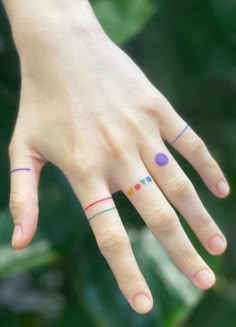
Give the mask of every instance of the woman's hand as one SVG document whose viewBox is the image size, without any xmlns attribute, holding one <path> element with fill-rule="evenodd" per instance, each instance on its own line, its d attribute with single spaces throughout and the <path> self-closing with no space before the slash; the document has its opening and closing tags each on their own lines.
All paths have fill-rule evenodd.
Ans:
<svg viewBox="0 0 236 327">
<path fill-rule="evenodd" d="M 186 235 L 173 208 L 177 209 L 184 217 L 209 253 L 217 256 L 226 249 L 226 240 L 198 197 L 193 185 L 169 151 L 164 142 L 169 142 L 187 159 L 198 172 L 209 189 L 219 198 L 228 195 L 229 189 L 222 172 L 202 141 L 174 110 L 161 93 L 151 84 L 140 70 L 127 55 L 111 42 L 98 23 L 86 1 L 78 1 L 76 10 L 72 10 L 69 5 L 59 6 L 53 12 L 40 10 L 45 5 L 40 1 L 33 10 L 28 9 L 21 14 L 29 28 L 17 30 L 17 23 L 13 24 L 13 31 L 21 62 L 22 84 L 19 113 L 10 148 L 11 170 L 11 190 L 10 205 L 15 224 L 13 247 L 20 250 L 29 244 L 37 228 L 38 210 L 37 188 L 41 169 L 48 160 L 62 170 L 68 179 L 84 209 L 100 249 L 110 266 L 124 295 L 132 307 L 139 313 L 146 313 L 152 308 L 152 295 L 135 260 L 128 237 L 111 196 L 115 192 L 122 190 L 140 214 L 150 230 L 161 243 L 177 266 L 198 288 L 206 289 L 212 286 L 215 280 L 214 274 L 196 251 Z"/>
</svg>

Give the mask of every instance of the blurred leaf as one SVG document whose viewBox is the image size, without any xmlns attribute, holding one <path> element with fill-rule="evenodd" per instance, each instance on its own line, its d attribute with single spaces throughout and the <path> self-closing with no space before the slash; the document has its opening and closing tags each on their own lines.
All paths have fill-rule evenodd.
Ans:
<svg viewBox="0 0 236 327">
<path fill-rule="evenodd" d="M 151 234 L 146 228 L 138 229 L 132 228 L 129 233 L 135 255 L 137 260 L 154 296 L 154 308 L 149 314 L 142 316 L 135 313 L 129 306 L 115 283 L 113 275 L 97 248 L 94 242 L 89 242 L 88 246 L 80 251 L 79 260 L 77 265 L 80 277 L 77 286 L 79 294 L 79 298 L 83 301 L 91 317 L 98 323 L 93 326 L 111 327 L 110 326 L 118 327 L 124 324 L 130 326 L 140 327 L 144 326 L 149 327 L 159 326 L 172 327 L 176 327 L 177 323 L 181 322 L 201 298 L 202 292 L 197 289 L 182 275 L 169 258 L 166 253 Z M 81 287 L 81 279 L 84 281 Z"/>
<path fill-rule="evenodd" d="M 225 326 L 230 327 L 235 327 L 236 307 L 236 283 L 227 283 L 227 281 L 222 281 L 222 290 L 220 287 L 219 290 L 209 292 L 208 296 L 199 304 L 188 321 L 184 325 L 184 327 L 206 327 L 210 326 L 219 327 Z"/>
<path fill-rule="evenodd" d="M 174 327 L 185 318 L 200 299 L 202 295 L 202 291 L 193 286 L 190 282 L 176 267 L 168 256 L 166 252 L 149 231 L 145 228 L 138 232 L 134 230 L 130 230 L 130 235 L 133 245 L 134 251 L 146 277 L 153 293 L 157 309 L 159 313 L 160 326 L 170 327 Z"/>
<path fill-rule="evenodd" d="M 236 33 L 236 19 L 235 21 L 236 13 L 236 4 L 234 0 L 211 0 L 209 2 L 215 16 L 216 17 L 219 28 L 226 34 L 231 35 L 234 39 L 236 42 L 235 38 L 235 34 L 232 33 Z"/>
<path fill-rule="evenodd" d="M 8 211 L 0 213 L 0 271 L 1 276 L 25 269 L 30 268 L 50 262 L 54 260 L 58 257 L 59 253 L 54 250 L 48 239 L 40 239 L 38 236 L 30 246 L 23 250 L 19 251 L 14 250 L 11 246 L 11 242 L 10 238 L 12 227 L 12 219 Z"/>
<path fill-rule="evenodd" d="M 141 31 L 141 30 L 150 17 L 156 10 L 158 1 L 156 0 L 118 0 L 93 0 L 92 3 L 96 14 L 99 20 L 103 26 L 105 30 L 112 39 L 119 44 L 122 44 L 126 42 L 132 37 Z"/>
<path fill-rule="evenodd" d="M 75 305 L 77 304 L 71 304 L 66 308 L 68 309 L 64 310 L 62 315 L 60 315 L 60 318 L 56 325 L 58 327 L 63 327 L 67 326 L 72 327 L 84 326 L 89 327 L 103 327 L 103 325 L 97 324 L 93 321 L 93 317 L 89 315 L 81 304 Z"/>
</svg>

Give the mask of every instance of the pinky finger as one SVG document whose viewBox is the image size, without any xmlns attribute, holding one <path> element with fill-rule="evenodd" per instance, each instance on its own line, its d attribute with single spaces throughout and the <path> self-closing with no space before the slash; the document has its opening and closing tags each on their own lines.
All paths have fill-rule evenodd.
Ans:
<svg viewBox="0 0 236 327">
<path fill-rule="evenodd" d="M 10 171 L 11 177 L 10 207 L 14 222 L 14 231 L 12 239 L 12 246 L 16 249 L 23 249 L 30 243 L 36 231 L 38 219 L 38 187 L 40 172 L 44 164 L 44 162 L 38 160 L 29 155 L 20 155 L 13 151 L 10 155 L 11 167 Z"/>
</svg>

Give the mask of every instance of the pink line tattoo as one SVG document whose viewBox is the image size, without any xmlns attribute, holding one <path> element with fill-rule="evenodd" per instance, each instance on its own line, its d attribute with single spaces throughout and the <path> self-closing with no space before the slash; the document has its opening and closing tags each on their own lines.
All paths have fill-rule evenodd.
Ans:
<svg viewBox="0 0 236 327">
<path fill-rule="evenodd" d="M 111 198 L 113 197 L 107 197 L 102 199 L 101 199 L 90 204 L 86 207 L 85 206 L 84 211 L 88 210 L 88 209 L 96 204 L 109 200 L 113 199 Z"/>
</svg>

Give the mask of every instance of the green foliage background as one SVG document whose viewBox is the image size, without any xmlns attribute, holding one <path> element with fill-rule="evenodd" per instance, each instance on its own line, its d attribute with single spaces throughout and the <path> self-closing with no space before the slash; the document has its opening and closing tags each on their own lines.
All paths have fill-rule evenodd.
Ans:
<svg viewBox="0 0 236 327">
<path fill-rule="evenodd" d="M 236 162 L 235 139 L 236 113 L 236 3 L 232 0 L 159 0 L 92 0 L 94 8 L 107 33 L 130 54 L 151 80 L 165 95 L 177 110 L 203 138 L 214 156 L 222 166 L 231 184 L 231 196 L 224 201 L 213 197 L 190 166 L 175 152 L 176 158 L 194 183 L 205 205 L 228 237 L 229 245 L 227 252 L 220 258 L 210 258 L 180 217 L 193 243 L 216 272 L 218 282 L 212 290 L 204 293 L 195 289 L 177 270 L 158 243 L 149 233 L 135 211 L 122 194 L 115 194 L 115 200 L 130 237 L 136 257 L 154 295 L 155 305 L 152 312 L 144 316 L 139 316 L 131 310 L 118 289 L 112 273 L 98 250 L 93 236 L 78 202 L 61 172 L 49 165 L 43 171 L 40 189 L 40 222 L 36 237 L 28 248 L 19 252 L 12 250 L 10 244 L 13 223 L 8 210 L 9 178 L 8 145 L 16 117 L 20 83 L 18 58 L 12 41 L 8 23 L 3 9 L 0 4 L 0 165 L 0 277 L 0 319 L 2 327 L 54 326 L 119 327 L 123 324 L 127 326 L 164 327 L 235 326 L 236 300 L 236 258 L 234 251 L 236 244 L 235 208 Z"/>
</svg>

